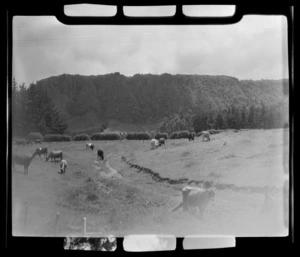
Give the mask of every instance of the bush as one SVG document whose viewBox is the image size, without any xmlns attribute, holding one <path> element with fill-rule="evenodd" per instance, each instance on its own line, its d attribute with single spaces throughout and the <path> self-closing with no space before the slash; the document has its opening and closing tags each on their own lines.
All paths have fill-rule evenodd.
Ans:
<svg viewBox="0 0 300 257">
<path fill-rule="evenodd" d="M 71 136 L 66 135 L 54 134 L 48 134 L 44 136 L 44 142 L 58 142 L 67 141 L 71 141 Z"/>
<path fill-rule="evenodd" d="M 43 141 L 43 137 L 41 133 L 37 132 L 30 132 L 29 134 L 28 132 L 27 139 L 30 140 L 35 141 L 37 139 L 41 140 L 42 141 Z"/>
<path fill-rule="evenodd" d="M 120 134 L 116 133 L 93 133 L 90 138 L 92 140 L 120 140 Z"/>
<path fill-rule="evenodd" d="M 129 140 L 147 140 L 151 139 L 151 134 L 146 132 L 138 132 L 136 133 L 129 133 L 126 135 L 126 139 Z"/>
<path fill-rule="evenodd" d="M 89 136 L 86 134 L 80 134 L 78 135 L 77 135 L 74 137 L 74 141 L 86 141 L 90 140 Z"/>
<path fill-rule="evenodd" d="M 168 134 L 166 133 L 157 133 L 154 138 L 158 140 L 158 139 L 162 138 L 167 139 L 168 138 Z"/>
<path fill-rule="evenodd" d="M 189 131 L 175 131 L 177 132 L 173 132 L 170 137 L 172 139 L 177 139 L 188 138 L 188 137 L 190 133 Z"/>
</svg>

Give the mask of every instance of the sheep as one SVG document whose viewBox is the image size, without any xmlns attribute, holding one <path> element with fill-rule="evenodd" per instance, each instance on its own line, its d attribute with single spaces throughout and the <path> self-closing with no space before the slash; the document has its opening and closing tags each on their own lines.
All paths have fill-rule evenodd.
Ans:
<svg viewBox="0 0 300 257">
<path fill-rule="evenodd" d="M 209 131 L 204 131 L 202 132 L 203 140 L 202 140 L 203 142 L 206 137 L 207 141 L 210 141 L 210 135 Z"/>
<path fill-rule="evenodd" d="M 213 190 L 209 189 L 199 188 L 198 187 L 184 186 L 182 189 L 182 202 L 170 211 L 173 212 L 177 211 L 179 208 L 183 207 L 183 211 L 189 211 L 190 208 L 198 208 L 200 212 L 200 217 L 203 218 L 203 213 L 209 201 L 212 200 L 213 202 L 215 194 Z"/>
<path fill-rule="evenodd" d="M 58 158 L 60 158 L 61 161 L 63 158 L 63 152 L 60 150 L 57 151 L 51 151 L 46 158 L 46 161 L 48 161 L 49 157 L 52 161 Z"/>
<path fill-rule="evenodd" d="M 36 150 L 31 156 L 23 155 L 19 155 L 17 154 L 13 155 L 12 160 L 12 164 L 14 171 L 16 171 L 15 167 L 15 163 L 16 164 L 20 165 L 24 167 L 24 174 L 27 175 L 28 173 L 28 168 L 33 159 L 37 153 L 36 154 Z"/>
<path fill-rule="evenodd" d="M 65 173 L 67 166 L 67 161 L 63 159 L 62 159 L 60 163 L 60 172 L 61 174 Z"/>
</svg>

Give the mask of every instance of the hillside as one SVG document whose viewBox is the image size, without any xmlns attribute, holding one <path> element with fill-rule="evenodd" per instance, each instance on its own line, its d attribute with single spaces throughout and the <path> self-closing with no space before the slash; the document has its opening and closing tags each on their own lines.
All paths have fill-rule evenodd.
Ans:
<svg viewBox="0 0 300 257">
<path fill-rule="evenodd" d="M 225 76 L 195 75 L 173 75 L 167 74 L 157 75 L 147 74 L 143 75 L 137 74 L 131 77 L 127 77 L 119 73 L 93 76 L 70 75 L 64 74 L 59 76 L 51 77 L 38 81 L 37 85 L 41 90 L 46 91 L 55 104 L 60 109 L 63 119 L 67 121 L 70 129 L 95 127 L 105 122 L 116 121 L 121 123 L 142 125 L 147 124 L 155 124 L 172 115 L 185 112 L 190 109 L 195 114 L 214 110 L 219 111 L 225 110 L 234 104 L 239 108 L 245 107 L 249 108 L 250 104 L 258 106 L 264 104 L 268 107 L 283 103 L 287 108 L 288 92 L 288 80 L 261 80 L 257 81 L 247 80 L 239 80 L 233 77 Z"/>
</svg>

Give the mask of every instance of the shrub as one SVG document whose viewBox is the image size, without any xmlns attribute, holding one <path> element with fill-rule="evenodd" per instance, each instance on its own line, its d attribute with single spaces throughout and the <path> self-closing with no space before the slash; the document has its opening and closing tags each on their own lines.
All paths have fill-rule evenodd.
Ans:
<svg viewBox="0 0 300 257">
<path fill-rule="evenodd" d="M 154 138 L 158 140 L 158 139 L 162 138 L 167 139 L 168 138 L 168 134 L 166 133 L 157 133 Z"/>
<path fill-rule="evenodd" d="M 90 140 L 89 136 L 86 134 L 80 134 L 78 135 L 77 135 L 74 137 L 74 141 L 86 141 Z"/>
<path fill-rule="evenodd" d="M 129 140 L 147 140 L 151 139 L 151 134 L 146 132 L 138 132 L 136 133 L 129 133 L 126 135 L 126 139 Z"/>
<path fill-rule="evenodd" d="M 53 134 L 48 134 L 44 136 L 44 142 L 58 142 L 67 141 L 71 141 L 71 136 L 67 135 Z"/>
<path fill-rule="evenodd" d="M 172 133 L 170 137 L 172 139 L 177 139 L 188 138 L 188 136 L 190 133 L 191 132 L 184 130 L 186 131 L 177 131 Z"/>
<path fill-rule="evenodd" d="M 92 140 L 120 140 L 120 134 L 116 133 L 93 133 L 90 138 Z"/>
<path fill-rule="evenodd" d="M 29 134 L 28 132 L 27 139 L 30 140 L 35 141 L 37 139 L 41 140 L 42 141 L 43 141 L 43 137 L 41 133 L 37 132 L 30 132 Z"/>
</svg>

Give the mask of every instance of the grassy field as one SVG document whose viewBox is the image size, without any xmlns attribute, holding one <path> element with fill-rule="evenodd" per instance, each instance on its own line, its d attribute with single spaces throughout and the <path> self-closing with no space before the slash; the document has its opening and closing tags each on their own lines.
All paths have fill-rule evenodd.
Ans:
<svg viewBox="0 0 300 257">
<path fill-rule="evenodd" d="M 283 184 L 288 177 L 288 130 L 278 129 L 276 130 L 243 130 L 236 132 L 230 130 L 211 136 L 211 141 L 205 142 L 198 138 L 190 142 L 186 139 L 174 140 L 167 140 L 166 145 L 154 150 L 150 148 L 150 141 L 94 141 L 95 147 L 94 151 L 85 149 L 85 142 L 41 143 L 50 150 L 62 150 L 69 165 L 65 174 L 58 173 L 60 165 L 56 162 L 45 162 L 45 158 L 36 156 L 29 167 L 29 173 L 26 177 L 21 166 L 16 166 L 17 172 L 12 172 L 13 235 L 42 236 L 59 236 L 82 235 L 83 217 L 87 220 L 87 232 L 100 236 L 110 235 L 123 236 L 130 234 L 171 234 L 177 237 L 194 234 L 228 234 L 242 236 L 276 236 L 287 235 L 288 231 L 284 223 L 284 205 Z M 186 213 L 181 209 L 176 212 L 168 212 L 181 201 L 181 188 L 185 185 L 154 181 L 148 174 L 140 173 L 122 160 L 123 156 L 129 161 L 157 172 L 161 177 L 175 179 L 183 178 L 212 182 L 215 193 L 215 200 L 209 203 L 204 213 L 204 218 L 200 219 L 197 213 Z M 26 154 L 33 153 L 37 145 L 13 146 L 13 153 L 18 152 Z M 261 191 L 267 185 L 273 197 L 266 210 L 263 208 L 265 198 Z M 102 149 L 105 154 L 105 161 L 98 161 L 96 157 L 96 149 Z M 217 189 L 215 185 L 232 185 Z"/>
</svg>

